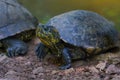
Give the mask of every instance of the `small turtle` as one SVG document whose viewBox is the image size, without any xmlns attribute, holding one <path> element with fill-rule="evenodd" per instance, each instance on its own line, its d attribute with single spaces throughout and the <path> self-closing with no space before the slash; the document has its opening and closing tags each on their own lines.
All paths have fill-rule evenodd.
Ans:
<svg viewBox="0 0 120 80">
<path fill-rule="evenodd" d="M 103 17 L 98 14 L 94 12 L 83 10 L 76 10 L 68 12 L 67 12 L 63 14 L 56 16 L 52 18 L 44 25 L 39 25 L 36 31 L 36 35 L 38 36 L 41 41 L 41 42 L 36 48 L 36 55 L 41 59 L 43 59 L 48 52 L 50 52 L 55 55 L 61 56 L 65 62 L 65 64 L 59 68 L 62 69 L 67 69 L 71 67 L 71 60 L 74 59 L 83 59 L 87 57 L 92 56 L 94 55 L 110 49 L 116 47 L 116 43 L 118 39 L 117 34 L 118 36 L 118 32 L 114 29 L 113 24 Z"/>
<path fill-rule="evenodd" d="M 18 0 L 0 0 L 0 48 L 1 52 L 6 51 L 7 55 L 7 56 L 12 57 L 19 55 L 22 55 L 26 53 L 28 48 L 25 42 L 21 41 L 24 40 L 28 40 L 32 38 L 32 35 L 36 34 L 35 33 L 35 31 L 37 24 L 38 23 L 36 18 L 32 16 L 32 14 L 20 4 L 18 4 L 20 3 L 16 1 Z"/>
</svg>

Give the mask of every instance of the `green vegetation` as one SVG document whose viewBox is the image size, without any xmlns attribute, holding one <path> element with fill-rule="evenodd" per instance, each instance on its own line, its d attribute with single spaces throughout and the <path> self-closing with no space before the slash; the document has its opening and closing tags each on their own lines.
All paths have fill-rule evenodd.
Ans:
<svg viewBox="0 0 120 80">
<path fill-rule="evenodd" d="M 89 0 L 91 1 L 87 0 L 28 0 L 30 1 L 26 0 L 19 0 L 22 4 L 30 10 L 33 14 L 34 15 L 38 18 L 41 23 L 42 20 L 42 23 L 45 23 L 49 18 L 54 16 L 61 13 L 72 10 L 79 9 L 83 9 L 93 11 L 98 13 L 104 16 L 108 19 L 114 22 L 116 27 L 116 28 L 120 30 L 120 26 L 119 28 L 120 22 L 120 11 L 119 6 L 120 8 L 120 4 L 119 0 Z M 45 15 L 50 15 L 50 17 L 49 16 L 45 17 L 47 16 Z"/>
<path fill-rule="evenodd" d="M 47 15 L 47 16 L 44 17 L 40 22 L 44 24 L 48 21 L 51 17 Z"/>
</svg>

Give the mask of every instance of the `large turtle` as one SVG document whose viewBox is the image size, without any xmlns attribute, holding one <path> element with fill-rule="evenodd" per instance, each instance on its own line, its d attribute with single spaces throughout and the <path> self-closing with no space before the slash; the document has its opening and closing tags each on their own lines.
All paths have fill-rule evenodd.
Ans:
<svg viewBox="0 0 120 80">
<path fill-rule="evenodd" d="M 103 17 L 98 14 L 94 12 L 82 10 L 74 10 L 76 11 L 72 11 L 61 14 L 52 18 L 44 25 L 42 25 L 40 24 L 37 29 L 36 34 L 38 36 L 42 43 L 39 44 L 36 48 L 36 52 L 37 56 L 41 59 L 43 59 L 48 52 L 48 51 L 55 55 L 62 56 L 64 61 L 65 61 L 65 65 L 61 66 L 60 69 L 67 69 L 71 67 L 71 60 L 80 58 L 83 59 L 87 57 L 92 56 L 101 52 L 106 51 L 112 48 L 117 47 L 116 44 L 117 40 L 118 42 L 118 38 L 117 36 L 118 34 L 116 30 L 114 29 L 113 24 Z"/>
<path fill-rule="evenodd" d="M 21 41 L 24 40 L 28 40 L 32 38 L 32 34 L 33 36 L 38 22 L 37 23 L 37 19 L 33 16 L 32 15 L 29 11 L 20 4 L 16 1 L 18 0 L 0 0 L 0 46 L 1 52 L 4 51 L 6 51 L 7 55 L 7 56 L 11 57 L 19 55 L 22 55 L 26 53 L 28 48 L 25 42 Z M 5 50 L 3 50 L 4 48 Z"/>
</svg>

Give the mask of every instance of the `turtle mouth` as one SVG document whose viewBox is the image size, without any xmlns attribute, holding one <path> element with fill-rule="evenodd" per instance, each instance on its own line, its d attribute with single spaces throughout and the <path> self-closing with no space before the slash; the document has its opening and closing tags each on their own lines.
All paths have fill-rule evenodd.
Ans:
<svg viewBox="0 0 120 80">
<path fill-rule="evenodd" d="M 36 31 L 36 35 L 40 40 L 42 43 L 46 45 L 50 45 L 49 38 L 47 36 L 49 35 L 46 35 L 46 33 L 42 27 L 38 27 Z"/>
</svg>

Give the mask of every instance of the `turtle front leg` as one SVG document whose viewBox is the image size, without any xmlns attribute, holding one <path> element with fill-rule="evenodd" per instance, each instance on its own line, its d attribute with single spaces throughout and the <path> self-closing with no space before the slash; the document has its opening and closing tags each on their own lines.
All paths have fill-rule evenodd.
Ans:
<svg viewBox="0 0 120 80">
<path fill-rule="evenodd" d="M 71 58 L 68 48 L 64 48 L 62 54 L 64 61 L 65 61 L 65 65 L 61 66 L 60 67 L 61 70 L 69 69 L 71 66 Z"/>
<path fill-rule="evenodd" d="M 40 43 L 36 46 L 35 51 L 35 52 L 37 56 L 40 60 L 41 62 L 43 60 L 47 53 L 49 49 L 50 48 L 48 48 L 42 43 Z"/>
<path fill-rule="evenodd" d="M 8 39 L 4 39 L 2 42 L 5 48 L 6 48 L 8 58 L 9 57 L 13 57 L 26 54 L 28 50 L 28 47 L 26 43 L 18 39 L 12 38 L 6 38 Z"/>
</svg>

